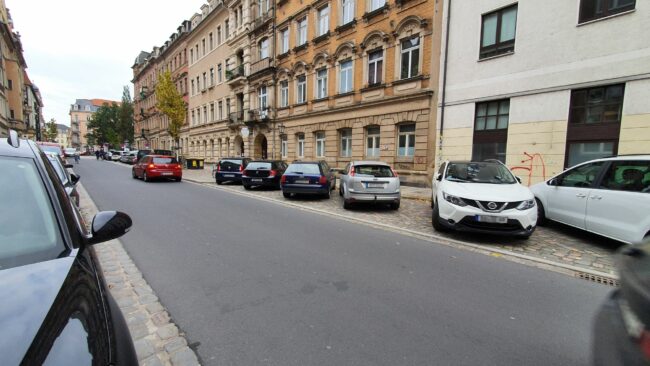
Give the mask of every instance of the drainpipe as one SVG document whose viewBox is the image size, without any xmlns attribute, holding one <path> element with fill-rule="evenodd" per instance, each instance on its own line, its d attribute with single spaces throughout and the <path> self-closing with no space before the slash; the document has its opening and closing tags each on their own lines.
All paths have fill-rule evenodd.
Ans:
<svg viewBox="0 0 650 366">
<path fill-rule="evenodd" d="M 442 154 L 443 136 L 445 115 L 446 91 L 447 68 L 448 60 L 448 48 L 450 28 L 451 10 L 451 1 L 453 0 L 448 0 L 447 5 L 446 33 L 445 42 L 444 60 L 443 69 L 443 81 L 441 99 L 441 122 L 439 132 L 439 146 L 437 156 L 439 161 Z"/>
<path fill-rule="evenodd" d="M 273 120 L 273 159 L 276 159 L 275 144 L 276 146 L 276 138 L 275 134 L 277 127 L 277 70 L 276 57 L 277 53 L 276 24 L 276 14 L 277 6 L 275 3 L 273 7 L 272 23 L 273 55 L 273 66 L 275 69 L 272 76 L 273 94 L 274 94 L 273 103 L 276 108 L 273 108 L 273 114 L 272 112 Z"/>
</svg>

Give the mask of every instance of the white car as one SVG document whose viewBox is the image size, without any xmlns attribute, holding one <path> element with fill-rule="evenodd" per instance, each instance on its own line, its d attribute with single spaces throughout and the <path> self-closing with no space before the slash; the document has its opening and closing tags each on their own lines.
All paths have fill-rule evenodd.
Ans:
<svg viewBox="0 0 650 366">
<path fill-rule="evenodd" d="M 522 238 L 528 238 L 535 230 L 537 219 L 537 211 L 534 197 L 530 189 L 520 184 L 519 179 L 501 162 L 494 160 L 480 162 L 456 161 L 448 161 L 442 164 L 439 171 L 432 180 L 432 225 L 438 231 L 455 230 L 494 234 L 510 235 Z"/>
<path fill-rule="evenodd" d="M 622 156 L 592 160 L 573 167 L 546 181 L 530 187 L 537 200 L 539 215 L 539 225 L 548 219 L 566 224 L 629 244 L 636 244 L 650 237 L 650 155 L 637 155 L 633 156 Z"/>
</svg>

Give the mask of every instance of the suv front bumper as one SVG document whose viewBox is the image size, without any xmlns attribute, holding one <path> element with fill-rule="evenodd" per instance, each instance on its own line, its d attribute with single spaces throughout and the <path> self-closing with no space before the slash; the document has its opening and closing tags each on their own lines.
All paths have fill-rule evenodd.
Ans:
<svg viewBox="0 0 650 366">
<path fill-rule="evenodd" d="M 438 200 L 439 220 L 441 224 L 450 229 L 460 231 L 517 236 L 529 236 L 534 232 L 537 219 L 537 206 L 527 210 L 508 209 L 498 213 L 486 212 L 472 206 L 457 206 L 443 200 Z M 484 216 L 503 217 L 507 218 L 507 222 L 503 223 L 493 223 L 483 222 L 478 220 L 478 216 Z"/>
</svg>

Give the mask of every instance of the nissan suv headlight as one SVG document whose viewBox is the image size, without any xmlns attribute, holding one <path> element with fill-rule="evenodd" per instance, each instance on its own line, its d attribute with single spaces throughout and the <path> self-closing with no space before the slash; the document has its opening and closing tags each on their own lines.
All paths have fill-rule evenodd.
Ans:
<svg viewBox="0 0 650 366">
<path fill-rule="evenodd" d="M 535 199 L 529 199 L 531 200 L 526 200 L 521 202 L 517 207 L 518 210 L 527 210 L 532 208 L 535 207 Z"/>
<path fill-rule="evenodd" d="M 457 197 L 452 195 L 446 194 L 444 191 L 443 193 L 443 197 L 444 199 L 452 204 L 463 207 L 468 205 L 459 197 Z"/>
</svg>

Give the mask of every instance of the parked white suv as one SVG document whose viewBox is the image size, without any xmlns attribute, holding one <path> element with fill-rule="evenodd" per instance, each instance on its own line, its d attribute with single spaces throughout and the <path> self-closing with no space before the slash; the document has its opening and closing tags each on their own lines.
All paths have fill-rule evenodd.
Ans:
<svg viewBox="0 0 650 366">
<path fill-rule="evenodd" d="M 540 225 L 547 219 L 556 221 L 630 244 L 640 243 L 644 238 L 650 237 L 650 155 L 631 155 L 592 160 L 573 167 L 547 181 L 530 187 L 537 200 Z"/>
<path fill-rule="evenodd" d="M 527 239 L 533 232 L 536 226 L 537 216 L 537 211 L 533 194 L 528 188 L 520 184 L 519 179 L 503 164 L 496 160 L 482 162 L 448 161 L 442 164 L 439 171 L 432 180 L 432 223 L 434 228 L 439 231 L 451 230 L 510 235 Z"/>
</svg>

